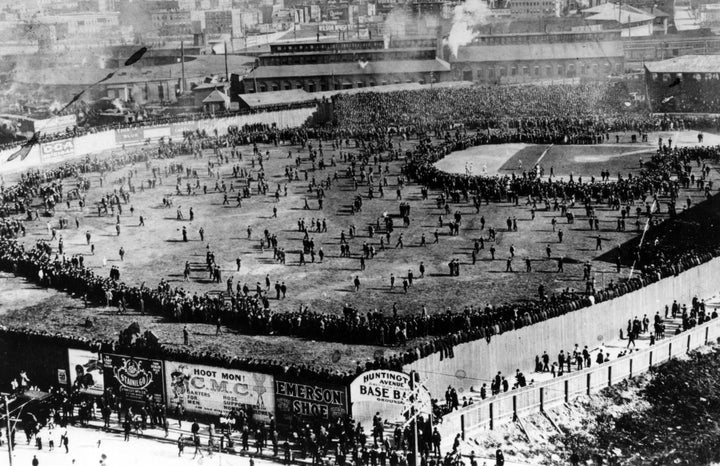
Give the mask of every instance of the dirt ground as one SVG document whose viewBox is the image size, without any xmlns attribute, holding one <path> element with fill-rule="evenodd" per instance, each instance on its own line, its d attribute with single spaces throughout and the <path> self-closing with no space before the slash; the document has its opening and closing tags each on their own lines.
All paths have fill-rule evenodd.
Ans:
<svg viewBox="0 0 720 466">
<path fill-rule="evenodd" d="M 596 232 L 588 230 L 582 206 L 575 206 L 576 222 L 570 225 L 556 212 L 539 210 L 534 221 L 524 199 L 518 207 L 507 203 L 492 203 L 476 213 L 471 204 L 461 204 L 462 224 L 459 236 L 450 236 L 447 227 L 438 228 L 438 216 L 445 213 L 436 207 L 437 192 L 431 192 L 427 201 L 421 200 L 419 184 L 406 185 L 399 201 L 395 193 L 401 162 L 390 162 L 385 198 L 368 199 L 366 185 L 355 190 L 345 171 L 349 165 L 340 161 L 339 152 L 357 152 L 354 147 L 332 150 L 327 142 L 322 146 L 327 164 L 333 156 L 338 166 L 312 171 L 307 152 L 296 146 L 258 146 L 261 153 L 270 152 L 263 168 L 270 187 L 266 196 L 254 195 L 236 208 L 235 192 L 229 192 L 229 205 L 223 205 L 223 193 L 214 191 L 218 175 L 229 186 L 232 181 L 236 190 L 241 180 L 232 178 L 233 164 L 257 174 L 259 166 L 251 167 L 251 146 L 242 146 L 243 159 L 215 166 L 209 177 L 207 163 L 218 161 L 208 150 L 200 160 L 190 156 L 151 162 L 162 170 L 173 162 L 197 170 L 208 194 L 185 195 L 186 178 L 181 179 L 182 195 L 176 195 L 175 176 L 162 177 L 162 185 L 134 193 L 120 216 L 121 235 L 116 235 L 114 216 L 99 216 L 95 204 L 102 194 L 126 187 L 130 167 L 106 174 L 101 188 L 99 174 L 91 174 L 86 207 L 59 205 L 49 226 L 58 228 L 58 217 L 68 218 L 70 227 L 60 231 L 67 255 L 82 254 L 86 265 L 105 276 L 112 265 L 119 266 L 123 282 L 154 287 L 163 278 L 175 286 L 198 293 L 223 291 L 228 277 L 253 289 L 268 276 L 271 282 L 271 307 L 278 311 L 298 309 L 302 304 L 321 312 L 340 312 L 345 302 L 365 312 L 371 308 L 387 312 L 396 302 L 400 313 L 418 312 L 424 304 L 431 313 L 464 306 L 520 301 L 535 295 L 540 283 L 550 292 L 570 288 L 583 289 L 582 264 L 597 257 L 602 251 L 595 251 Z M 598 176 L 600 167 L 625 174 L 639 158 L 635 155 L 615 156 L 628 151 L 653 151 L 658 135 L 652 135 L 650 144 L 616 147 L 563 146 L 546 151 L 546 146 L 520 146 L 504 151 L 502 165 L 493 149 L 477 156 L 473 165 L 476 173 L 484 164 L 509 174 L 507 166 L 522 156 L 524 168 L 538 162 L 529 155 L 547 158 L 557 169 L 585 177 Z M 5 323 L 19 324 L 39 322 L 32 313 L 41 310 L 52 326 L 72 326 L 85 313 L 52 292 L 48 298 L 37 297 L 13 280 L 13 291 L 0 295 L 0 313 Z M 236 341 L 269 355 L 314 359 L 318 343 L 279 338 L 236 337 Z M 309 234 L 326 255 L 323 263 L 298 264 L 303 235 L 298 230 L 298 219 L 326 219 L 329 232 Z M 395 218 L 396 229 L 386 250 L 380 250 L 378 234 L 370 238 L 366 229 L 385 213 L 397 215 L 401 201 L 411 205 L 411 224 L 403 229 L 401 218 Z M 629 220 L 626 232 L 616 232 L 617 211 L 598 207 L 604 252 L 636 235 L 634 218 Z M 490 241 L 473 266 L 470 257 L 474 239 L 487 236 L 487 227 L 497 228 L 496 260 L 490 260 Z M 265 229 L 278 236 L 279 246 L 287 251 L 287 265 L 274 262 L 272 250 L 260 249 L 260 239 Z M 322 211 L 303 177 L 320 181 L 337 173 L 339 178 L 327 191 Z M 21 240 L 29 246 L 39 239 L 49 240 L 47 218 L 27 223 L 28 235 Z M 144 316 L 144 326 L 162 330 L 167 342 L 179 342 L 181 331 L 172 324 Z M 285 187 L 284 169 L 300 156 L 300 181 L 287 183 L 287 196 L 281 195 L 277 204 L 273 195 L 277 187 Z M 98 310 L 99 327 L 112 334 L 129 319 Z M 206 251 L 213 251 L 223 274 L 222 283 L 212 283 L 205 268 Z M 594 264 L 598 286 L 618 277 L 613 264 L 598 262 Z M 322 344 L 320 354 L 333 354 L 337 349 L 366 357 L 378 349 Z M 355 238 L 349 239 L 351 258 L 339 257 L 340 232 L 347 234 L 352 224 L 358 230 Z M 378 254 L 360 271 L 360 257 L 364 241 L 375 246 Z M 145 164 L 133 167 L 136 186 L 151 177 Z M 274 282 L 285 282 L 288 288 L 287 299 L 275 300 Z M 447 263 L 455 257 L 461 261 L 461 276 L 449 276 Z M 363 210 L 352 216 L 349 205 L 357 194 L 363 197 Z M 515 247 L 514 273 L 504 272 L 510 246 Z M 402 289 L 402 280 L 411 269 L 416 279 L 406 294 Z M 565 237 L 561 244 L 552 228 L 551 219 L 556 216 Z M 565 274 L 556 274 L 556 256 L 566 256 Z M 518 232 L 507 231 L 505 222 L 508 217 L 517 217 Z M 192 267 L 190 281 L 184 281 L 182 273 L 186 260 Z M 700 202 L 703 193 L 695 191 L 681 194 Z M 362 289 L 355 293 L 351 282 L 358 275 Z M 89 232 L 96 251 L 92 255 L 85 234 Z M 524 258 L 532 260 L 532 272 L 525 272 Z M 182 242 L 181 228 L 187 227 L 189 242 Z M 426 268 L 425 278 L 420 278 L 418 268 L 422 261 Z M 674 139 L 692 142 L 693 132 Z M 173 207 L 163 207 L 163 197 L 172 198 Z M 211 347 L 216 344 L 214 336 L 201 344 Z M 439 232 L 439 244 L 431 244 L 436 228 Z M 396 288 L 390 289 L 390 274 L 396 276 Z M 545 257 L 545 247 L 550 245 L 553 260 Z M 127 254 L 121 262 L 118 252 L 122 246 Z M 205 241 L 200 240 L 198 229 L 205 228 Z M 181 210 L 185 220 L 176 220 L 176 210 Z M 400 233 L 405 247 L 395 247 Z M 487 221 L 485 231 L 480 228 L 481 216 Z M 427 246 L 420 246 L 421 235 L 426 236 Z M 402 142 L 403 150 L 410 148 L 412 142 Z M 188 220 L 190 207 L 194 212 L 194 221 Z M 145 218 L 145 226 L 139 226 L 139 215 Z M 65 181 L 67 191 L 76 181 Z M 278 208 L 277 219 L 272 216 L 273 206 Z M 236 258 L 243 260 L 238 272 Z M 451 164 L 465 166 L 462 159 Z M 310 209 L 303 209 L 307 197 Z"/>
</svg>

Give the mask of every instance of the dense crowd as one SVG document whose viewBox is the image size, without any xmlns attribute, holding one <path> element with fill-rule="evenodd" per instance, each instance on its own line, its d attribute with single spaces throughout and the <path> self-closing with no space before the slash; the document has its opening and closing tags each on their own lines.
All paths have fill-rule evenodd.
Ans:
<svg viewBox="0 0 720 466">
<path fill-rule="evenodd" d="M 195 447 L 193 459 L 204 451 L 211 457 L 215 451 L 233 452 L 254 456 L 270 456 L 285 464 L 305 460 L 317 464 L 325 464 L 327 458 L 339 465 L 378 466 L 414 466 L 415 421 L 402 424 L 389 422 L 378 414 L 374 415 L 370 431 L 347 415 L 336 416 L 326 419 L 293 417 L 289 423 L 280 425 L 272 414 L 267 417 L 255 416 L 251 406 L 239 405 L 223 413 L 219 417 L 211 416 L 213 422 L 200 426 L 197 414 L 186 413 L 182 405 L 168 406 L 146 395 L 142 401 L 130 400 L 123 393 L 107 388 L 101 396 L 88 395 L 86 389 L 93 384 L 92 378 L 78 377 L 70 387 L 50 387 L 49 392 L 52 396 L 46 411 L 25 415 L 16 428 L 24 431 L 27 444 L 34 443 L 38 450 L 45 448 L 54 449 L 56 436 L 60 435 L 58 446 L 60 450 L 69 451 L 67 425 L 87 426 L 101 420 L 103 430 L 120 429 L 124 434 L 124 441 L 130 442 L 131 436 L 141 435 L 148 430 L 159 429 L 164 431 L 167 439 L 171 428 L 189 426 L 190 435 L 182 432 L 177 439 L 178 457 L 182 456 L 186 445 Z M 418 466 L 461 465 L 457 440 L 451 451 L 441 452 L 441 436 L 433 424 L 433 417 L 423 414 L 417 418 Z M 33 375 L 21 370 L 15 393 L 38 389 L 32 385 Z M 14 428 L 7 437 L 17 443 L 17 432 Z"/>
<path fill-rule="evenodd" d="M 3 190 L 3 205 L 15 205 L 15 212 L 28 208 L 29 200 L 60 178 L 95 171 L 113 170 L 130 163 L 147 162 L 153 157 L 171 157 L 179 151 L 192 153 L 199 146 L 229 146 L 287 141 L 304 145 L 312 138 L 329 139 L 353 138 L 367 159 L 375 152 L 393 149 L 386 129 L 394 127 L 407 136 L 418 135 L 421 140 L 414 150 L 406 152 L 403 174 L 424 186 L 441 189 L 443 204 L 518 200 L 522 197 L 549 210 L 557 202 L 583 204 L 590 218 L 594 206 L 605 204 L 623 212 L 650 194 L 658 206 L 644 205 L 649 219 L 660 210 L 660 197 L 669 199 L 667 210 L 672 218 L 682 216 L 677 206 L 680 188 L 696 187 L 710 196 L 712 182 L 704 180 L 708 162 L 718 162 L 720 148 L 703 147 L 682 149 L 665 145 L 645 165 L 640 175 L 598 180 L 540 178 L 534 166 L 519 176 L 476 176 L 447 174 L 435 168 L 434 163 L 453 151 L 481 144 L 528 141 L 597 143 L 608 139 L 610 130 L 644 131 L 686 124 L 682 121 L 636 115 L 623 111 L 623 95 L 610 88 L 583 85 L 536 87 L 437 89 L 382 94 L 368 93 L 339 98 L 336 102 L 337 127 L 281 130 L 260 125 L 231 130 L 225 135 L 188 135 L 182 145 L 143 150 L 111 161 L 86 160 L 44 173 L 27 173 L 16 186 Z M 131 286 L 114 277 L 100 277 L 77 260 L 69 260 L 44 241 L 28 249 L 12 239 L 22 232 L 16 224 L 7 225 L 0 246 L 0 269 L 16 273 L 45 286 L 66 290 L 97 304 L 164 315 L 176 321 L 223 324 L 246 333 L 297 336 L 314 340 L 339 341 L 352 344 L 397 345 L 425 336 L 425 342 L 389 358 L 379 357 L 357 369 L 395 368 L 436 352 L 452 358 L 454 345 L 516 329 L 618 296 L 706 261 L 720 253 L 713 225 L 685 226 L 690 242 L 667 236 L 645 244 L 642 249 L 626 252 L 626 260 L 636 261 L 642 275 L 607 289 L 582 293 L 570 291 L 548 295 L 540 291 L 538 299 L 519 304 L 490 305 L 429 314 L 425 311 L 401 316 L 347 308 L 340 314 L 321 313 L 305 308 L 295 311 L 272 310 L 264 290 L 232 289 L 226 294 L 191 294 L 162 280 L 155 288 Z M 163 348 L 175 359 L 220 358 L 225 365 L 272 372 L 271 366 L 284 367 L 279 361 L 258 362 Z M 326 378 L 335 376 L 325 369 L 300 367 L 311 375 Z M 435 143 L 422 134 L 433 130 L 442 140 Z M 692 170 L 692 163 L 703 168 L 698 176 Z M 467 127 L 482 129 L 471 135 Z M 51 195 L 63 196 L 56 188 Z"/>
<path fill-rule="evenodd" d="M 335 97 L 336 125 L 342 128 L 361 131 L 379 128 L 401 128 L 414 133 L 421 133 L 449 125 L 463 125 L 470 128 L 478 129 L 531 126 L 551 128 L 559 132 L 589 131 L 636 130 L 648 127 L 649 122 L 643 117 L 626 109 L 624 103 L 629 97 L 623 85 L 605 86 L 594 84 L 577 85 L 523 86 L 482 87 L 425 89 L 392 93 L 363 93 Z"/>
<path fill-rule="evenodd" d="M 268 106 L 261 109 L 249 109 L 241 111 L 230 111 L 214 113 L 194 113 L 178 115 L 151 115 L 146 118 L 130 123 L 118 123 L 90 126 L 91 125 L 67 127 L 65 131 L 50 134 L 42 134 L 30 141 L 34 143 L 45 143 L 63 139 L 83 136 L 89 134 L 93 134 L 105 131 L 168 125 L 170 124 L 211 119 L 225 118 L 242 115 L 250 115 L 260 113 L 306 107 L 315 103 L 301 103 L 297 104 L 286 104 L 275 106 Z M 29 143 L 27 141 L 14 141 L 0 144 L 0 150 L 9 149 Z"/>
</svg>

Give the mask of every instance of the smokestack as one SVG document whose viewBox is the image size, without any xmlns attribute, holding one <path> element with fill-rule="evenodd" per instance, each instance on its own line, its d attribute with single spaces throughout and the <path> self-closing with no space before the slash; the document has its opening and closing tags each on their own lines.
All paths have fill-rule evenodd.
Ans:
<svg viewBox="0 0 720 466">
<path fill-rule="evenodd" d="M 228 43 L 224 42 L 224 61 L 226 77 L 226 82 L 229 82 L 228 63 L 227 58 L 227 44 Z"/>
</svg>

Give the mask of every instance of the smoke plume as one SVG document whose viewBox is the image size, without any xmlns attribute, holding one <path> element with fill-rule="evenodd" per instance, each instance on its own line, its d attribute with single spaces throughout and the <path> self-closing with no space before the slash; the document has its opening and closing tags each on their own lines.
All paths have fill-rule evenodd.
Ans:
<svg viewBox="0 0 720 466">
<path fill-rule="evenodd" d="M 459 47 L 470 43 L 477 34 L 475 31 L 476 26 L 486 23 L 491 13 L 489 8 L 483 0 L 466 0 L 463 4 L 456 6 L 454 10 L 453 23 L 448 38 L 448 44 L 453 56 L 457 56 Z"/>
</svg>

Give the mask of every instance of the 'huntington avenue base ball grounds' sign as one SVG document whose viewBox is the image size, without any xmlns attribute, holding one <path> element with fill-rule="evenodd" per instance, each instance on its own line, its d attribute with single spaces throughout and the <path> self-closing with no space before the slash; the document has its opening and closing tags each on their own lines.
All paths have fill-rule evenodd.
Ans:
<svg viewBox="0 0 720 466">
<path fill-rule="evenodd" d="M 410 407 L 412 393 L 409 374 L 387 370 L 373 370 L 361 374 L 350 384 L 350 393 L 352 405 L 352 415 L 354 419 L 365 427 L 372 425 L 372 417 L 379 412 L 383 419 L 392 422 L 403 420 Z M 430 412 L 431 406 L 429 394 L 424 386 L 416 384 L 416 409 L 422 412 Z"/>
</svg>

